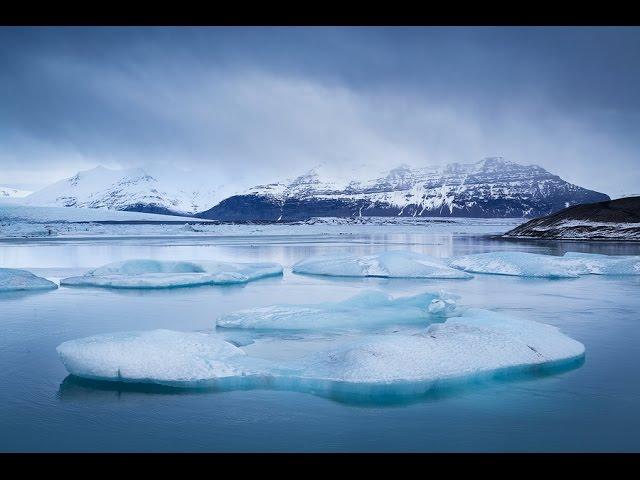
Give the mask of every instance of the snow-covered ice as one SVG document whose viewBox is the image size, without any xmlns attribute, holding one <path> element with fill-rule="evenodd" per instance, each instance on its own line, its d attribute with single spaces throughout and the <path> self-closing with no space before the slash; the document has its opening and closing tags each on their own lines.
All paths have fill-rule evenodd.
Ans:
<svg viewBox="0 0 640 480">
<path fill-rule="evenodd" d="M 99 335 L 78 340 L 67 341 L 57 347 L 57 352 L 68 371 L 75 375 L 92 379 L 191 386 L 205 380 L 242 374 L 242 370 L 234 365 L 232 359 L 246 355 L 242 350 L 214 335 L 195 332 L 179 332 L 167 330 L 152 330 L 154 331 L 126 332 Z"/>
<path fill-rule="evenodd" d="M 394 298 L 387 294 L 379 291 L 366 291 L 344 301 L 301 305 L 277 305 L 241 310 L 223 316 L 217 320 L 217 327 L 235 328 L 309 330 L 322 329 L 344 329 L 367 328 L 405 324 L 427 325 L 434 321 L 441 321 L 443 317 L 454 314 L 456 305 L 454 296 L 443 293 L 426 293 L 408 297 Z M 438 309 L 432 306 L 438 304 Z"/>
<path fill-rule="evenodd" d="M 90 271 L 81 276 L 65 278 L 61 281 L 61 285 L 68 286 L 92 286 L 118 288 L 167 288 L 192 286 L 212 284 L 219 285 L 245 283 L 253 280 L 282 274 L 282 266 L 276 263 L 240 263 L 209 261 L 190 262 L 186 261 L 167 261 L 140 259 L 112 263 Z"/>
<path fill-rule="evenodd" d="M 24 291 L 35 290 L 40 290 L 57 289 L 57 284 L 44 278 L 35 275 L 29 271 L 18 269 L 0 268 L 0 292 Z"/>
<path fill-rule="evenodd" d="M 372 335 L 363 337 L 345 346 L 315 355 L 306 361 L 301 377 L 356 383 L 427 382 L 477 376 L 507 369 L 558 362 L 583 356 L 585 347 L 580 343 L 561 333 L 556 327 L 527 320 L 514 319 L 497 313 L 478 309 L 467 310 L 463 316 L 451 318 L 445 322 L 431 324 L 424 333 L 416 335 Z"/>
<path fill-rule="evenodd" d="M 423 393 L 444 381 L 488 377 L 496 373 L 526 371 L 530 368 L 557 364 L 582 357 L 585 346 L 562 333 L 555 327 L 531 321 L 510 318 L 504 315 L 480 309 L 472 309 L 443 323 L 433 323 L 418 334 L 398 333 L 370 333 L 354 337 L 298 358 L 277 361 L 254 355 L 225 341 L 216 334 L 178 332 L 163 330 L 109 334 L 68 341 L 60 345 L 57 350 L 67 370 L 77 376 L 90 379 L 160 384 L 178 387 L 208 387 L 241 388 L 263 387 L 308 391 L 321 394 L 336 388 L 357 391 L 362 387 L 379 386 L 397 393 Z M 273 342 L 271 349 L 280 349 L 289 340 L 283 339 Z"/>
<path fill-rule="evenodd" d="M 409 251 L 388 251 L 377 254 L 365 256 L 342 255 L 336 256 L 318 256 L 305 259 L 293 265 L 293 273 L 335 276 L 364 277 L 413 278 L 470 278 L 471 275 L 449 267 L 441 260 L 431 256 Z"/>
<path fill-rule="evenodd" d="M 531 277 L 554 278 L 573 278 L 583 275 L 591 274 L 608 275 L 640 275 L 640 256 L 615 256 L 569 252 L 562 256 L 547 255 L 524 252 L 488 252 L 490 253 L 475 254 L 452 258 L 449 262 L 449 266 L 469 272 Z"/>
<path fill-rule="evenodd" d="M 590 274 L 605 275 L 640 275 L 640 256 L 615 256 L 600 254 L 593 254 L 574 252 L 568 252 L 562 257 L 568 260 L 581 262 L 589 272 Z"/>
</svg>

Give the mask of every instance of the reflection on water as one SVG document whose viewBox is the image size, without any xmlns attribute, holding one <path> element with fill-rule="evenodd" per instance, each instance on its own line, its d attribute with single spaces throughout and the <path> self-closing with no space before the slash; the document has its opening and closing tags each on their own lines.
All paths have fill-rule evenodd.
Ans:
<svg viewBox="0 0 640 480">
<path fill-rule="evenodd" d="M 167 260 L 275 261 L 287 267 L 308 256 L 332 254 L 344 252 L 360 255 L 372 254 L 384 250 L 410 250 L 442 258 L 458 255 L 504 250 L 515 250 L 557 255 L 562 255 L 568 251 L 614 255 L 640 255 L 640 243 L 582 242 L 516 239 L 507 240 L 488 236 L 481 237 L 469 235 L 462 236 L 430 234 L 376 234 L 372 235 L 314 235 L 295 237 L 274 236 L 270 237 L 217 237 L 186 239 L 160 239 L 100 240 L 29 242 L 16 240 L 0 242 L 0 265 L 7 268 L 94 268 L 110 262 L 139 258 Z"/>
<path fill-rule="evenodd" d="M 358 384 L 346 382 L 334 382 L 288 378 L 260 377 L 236 379 L 228 383 L 223 380 L 204 388 L 178 388 L 154 384 L 147 384 L 91 380 L 68 375 L 59 386 L 58 395 L 62 401 L 102 402 L 110 400 L 127 401 L 127 396 L 152 395 L 213 395 L 217 393 L 238 390 L 268 389 L 273 390 L 291 390 L 318 396 L 343 404 L 366 407 L 381 407 L 404 406 L 416 403 L 439 401 L 489 386 L 496 382 L 525 382 L 563 373 L 580 367 L 585 361 L 585 355 L 570 360 L 548 364 L 520 367 L 513 367 L 473 377 L 425 382 L 398 382 L 391 384 Z"/>
</svg>

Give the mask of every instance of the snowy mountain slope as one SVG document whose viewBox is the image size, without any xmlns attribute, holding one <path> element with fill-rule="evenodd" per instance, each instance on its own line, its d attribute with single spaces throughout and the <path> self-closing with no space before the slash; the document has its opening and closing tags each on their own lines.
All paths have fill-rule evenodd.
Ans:
<svg viewBox="0 0 640 480">
<path fill-rule="evenodd" d="M 404 165 L 367 180 L 359 180 L 348 176 L 336 176 L 324 171 L 322 166 L 291 180 L 256 186 L 240 195 L 231 196 L 198 216 L 205 218 L 224 220 L 261 220 L 286 221 L 325 216 L 343 217 L 364 216 L 443 216 L 466 217 L 532 217 L 548 214 L 574 204 L 608 200 L 609 196 L 571 184 L 535 165 L 525 166 L 497 157 L 491 157 L 472 164 L 450 164 L 443 167 L 430 167 L 414 168 Z"/>
<path fill-rule="evenodd" d="M 26 197 L 32 193 L 31 191 L 22 190 L 9 187 L 0 186 L 0 200 L 7 199 L 13 199 Z"/>
<path fill-rule="evenodd" d="M 79 172 L 72 177 L 57 182 L 26 197 L 24 203 L 28 205 L 92 208 L 145 212 L 149 213 L 189 215 L 208 208 L 220 200 L 218 189 L 212 184 L 198 184 L 197 177 L 180 171 L 158 168 L 151 170 L 147 168 L 137 168 L 122 170 L 113 170 L 100 166 L 93 169 Z"/>
</svg>

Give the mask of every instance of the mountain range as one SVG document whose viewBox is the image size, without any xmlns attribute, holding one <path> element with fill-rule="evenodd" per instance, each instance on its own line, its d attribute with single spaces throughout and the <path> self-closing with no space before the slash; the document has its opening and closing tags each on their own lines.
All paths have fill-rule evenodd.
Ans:
<svg viewBox="0 0 640 480">
<path fill-rule="evenodd" d="M 609 196 L 570 183 L 536 165 L 521 165 L 496 156 L 473 163 L 454 163 L 443 166 L 415 168 L 405 165 L 377 174 L 363 167 L 356 171 L 337 172 L 322 165 L 293 178 L 255 186 L 240 192 L 229 191 L 230 186 L 212 185 L 198 176 L 174 171 L 142 168 L 119 170 L 96 167 L 55 183 L 24 198 L 24 203 L 32 205 L 82 207 L 183 215 L 226 221 L 294 221 L 317 217 L 402 216 L 505 217 L 535 217 L 552 213 L 572 205 L 609 200 Z"/>
<path fill-rule="evenodd" d="M 203 218 L 233 221 L 253 220 L 274 221 L 294 221 L 311 217 L 396 216 L 511 217 L 535 217 L 548 214 L 571 205 L 609 200 L 609 196 L 570 183 L 536 165 L 525 166 L 499 157 L 493 157 L 469 164 L 454 163 L 440 167 L 413 168 L 404 165 L 382 173 L 368 180 L 354 180 L 348 177 L 332 178 L 320 169 L 314 169 L 291 180 L 261 185 L 225 199 L 210 209 L 196 215 Z"/>
</svg>

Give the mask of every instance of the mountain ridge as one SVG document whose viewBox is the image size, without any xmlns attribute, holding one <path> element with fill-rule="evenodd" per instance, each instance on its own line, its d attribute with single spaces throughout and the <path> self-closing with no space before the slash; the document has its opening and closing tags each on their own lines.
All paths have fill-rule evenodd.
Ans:
<svg viewBox="0 0 640 480">
<path fill-rule="evenodd" d="M 291 180 L 258 185 L 240 194 L 228 197 L 212 208 L 196 215 L 203 218 L 234 221 L 256 220 L 286 221 L 325 216 L 443 216 L 466 217 L 533 217 L 547 214 L 573 204 L 610 200 L 607 195 L 574 185 L 536 165 L 521 165 L 500 157 L 488 157 L 474 163 L 454 163 L 442 166 L 432 166 L 415 168 L 404 165 L 391 169 L 372 179 L 363 181 L 323 179 L 315 168 Z"/>
</svg>

